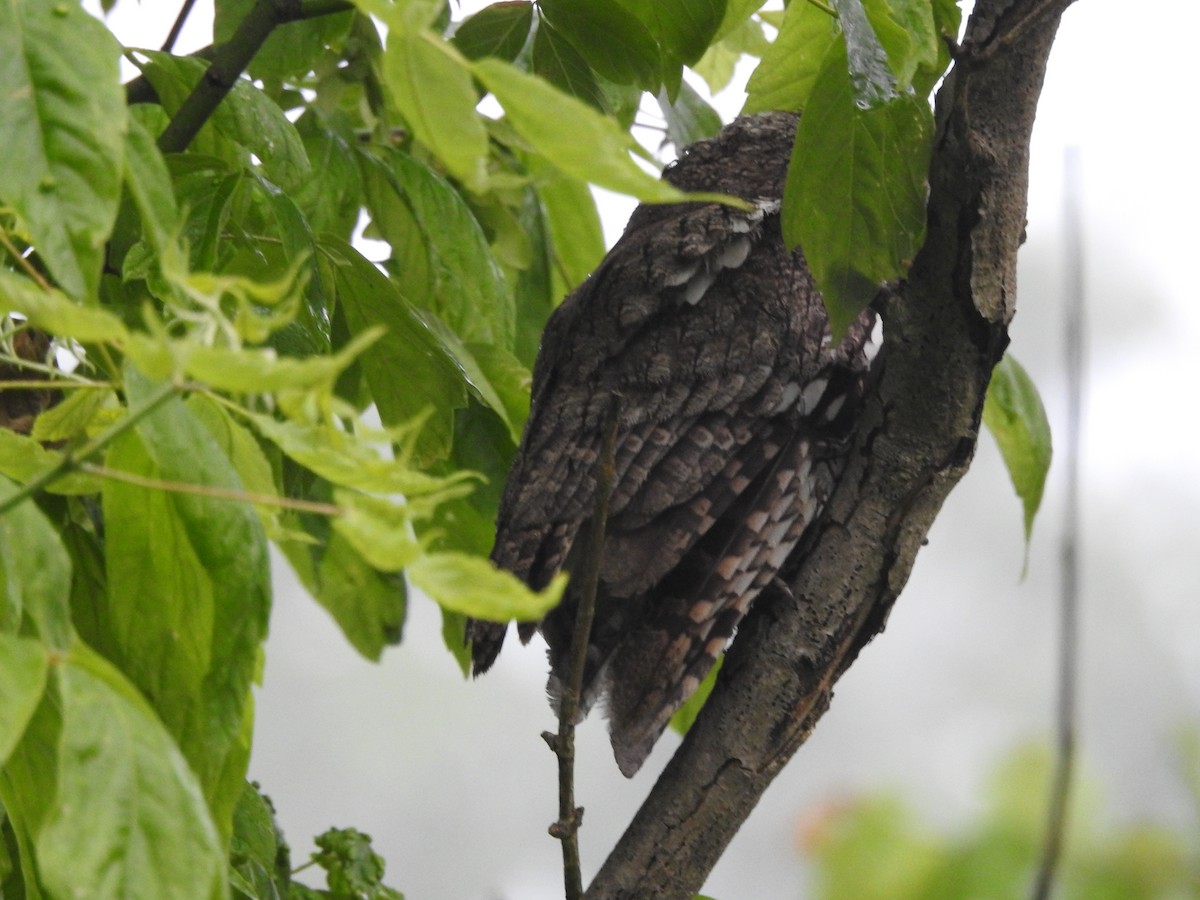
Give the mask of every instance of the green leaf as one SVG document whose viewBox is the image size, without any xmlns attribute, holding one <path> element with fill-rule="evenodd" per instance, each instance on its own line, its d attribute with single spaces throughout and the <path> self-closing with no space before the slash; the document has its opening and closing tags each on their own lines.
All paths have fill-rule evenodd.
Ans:
<svg viewBox="0 0 1200 900">
<path fill-rule="evenodd" d="M 297 125 L 313 167 L 312 177 L 291 195 L 302 210 L 313 231 L 317 234 L 331 233 L 348 242 L 356 224 L 362 200 L 362 183 L 355 152 L 347 137 L 331 127 L 322 117 L 311 111 L 300 118 Z"/>
<path fill-rule="evenodd" d="M 649 202 L 679 202 L 687 197 L 682 192 L 638 167 L 629 154 L 636 151 L 636 142 L 612 120 L 601 115 L 581 101 L 560 92 L 541 79 L 524 73 L 497 59 L 484 59 L 473 64 L 473 71 L 501 103 L 512 126 L 531 147 L 564 173 L 584 181 Z"/>
<path fill-rule="evenodd" d="M 312 855 L 313 861 L 326 870 L 330 892 L 333 898 L 353 898 L 357 900 L 403 900 L 402 894 L 381 884 L 386 869 L 384 860 L 372 851 L 370 836 L 353 829 L 338 829 L 334 828 L 320 835 L 314 841 L 319 850 Z"/>
<path fill-rule="evenodd" d="M 23 483 L 33 480 L 49 470 L 58 467 L 62 462 L 61 452 L 47 450 L 37 439 L 0 428 L 0 474 L 15 481 Z M 47 492 L 66 495 L 95 493 L 99 490 L 100 482 L 96 477 L 85 473 L 74 472 L 62 475 L 46 486 Z"/>
<path fill-rule="evenodd" d="M 56 336 L 75 338 L 83 343 L 121 342 L 126 336 L 126 329 L 120 319 L 103 309 L 80 305 L 61 292 L 53 289 L 43 290 L 32 282 L 9 271 L 0 270 L 0 313 L 19 312 L 34 326 Z"/>
<path fill-rule="evenodd" d="M 745 54 L 761 58 L 773 43 L 767 40 L 761 19 L 744 17 L 726 30 L 724 24 L 718 34 L 718 40 L 709 46 L 703 57 L 692 66 L 693 71 L 703 79 L 713 94 L 721 92 L 731 83 L 736 65 Z M 731 21 L 729 11 L 725 21 Z"/>
<path fill-rule="evenodd" d="M 224 851 L 193 774 L 157 718 L 118 671 L 82 645 L 77 645 L 67 663 L 56 670 L 62 705 L 58 792 L 36 839 L 39 873 L 51 897 L 169 897 L 181 900 L 217 900 L 226 896 Z"/>
<path fill-rule="evenodd" d="M 24 729 L 23 735 L 8 757 L 0 774 L 0 804 L 11 830 L 20 864 L 21 876 L 17 884 L 26 891 L 16 896 L 34 900 L 47 900 L 48 896 L 42 889 L 34 842 L 57 797 L 60 774 L 59 745 L 62 728 L 61 707 L 57 677 L 48 677 L 41 699 Z M 0 825 L 0 840 L 7 844 L 7 828 Z M 10 884 L 7 880 L 0 882 L 6 891 L 5 898 Z"/>
<path fill-rule="evenodd" d="M 305 358 L 281 357 L 273 350 L 256 348 L 239 349 L 209 346 L 190 341 L 166 343 L 141 334 L 133 335 L 127 350 L 129 357 L 145 370 L 164 378 L 176 370 L 216 388 L 236 393 L 252 393 L 302 391 L 332 392 L 336 380 L 361 354 L 381 337 L 381 331 L 376 329 L 363 332 L 335 354 Z"/>
<path fill-rule="evenodd" d="M 397 27 L 398 15 L 388 19 L 391 29 L 383 59 L 383 75 L 400 111 L 416 138 L 444 163 L 451 173 L 472 190 L 481 191 L 487 183 L 486 159 L 488 154 L 486 130 L 475 109 L 479 99 L 471 78 L 468 61 L 450 44 L 428 30 Z"/>
<path fill-rule="evenodd" d="M 290 197 L 259 177 L 241 178 L 231 202 L 238 214 L 230 229 L 233 233 L 225 243 L 230 255 L 221 267 L 221 275 L 239 275 L 262 286 L 274 284 L 280 288 L 278 297 L 273 299 L 269 310 L 257 308 L 263 302 L 257 298 L 250 306 L 238 309 L 236 322 L 249 340 L 258 343 L 269 338 L 271 345 L 288 355 L 305 356 L 328 352 L 330 345 L 330 289 L 317 263 L 315 236 L 299 207 Z"/>
<path fill-rule="evenodd" d="M 400 258 L 399 286 L 406 298 L 419 306 L 430 309 L 464 340 L 478 340 L 510 347 L 514 329 L 513 300 L 502 271 L 493 256 L 481 227 L 462 197 L 450 184 L 407 154 L 395 152 L 386 155 L 384 169 L 393 193 L 392 203 L 397 197 L 409 208 L 433 276 L 432 286 L 415 283 L 405 277 L 407 260 Z M 400 238 L 401 246 L 412 246 L 411 239 Z"/>
<path fill-rule="evenodd" d="M 471 648 L 467 645 L 465 640 L 466 616 L 441 607 L 442 621 L 441 633 L 444 645 L 458 664 L 462 675 L 465 679 L 470 676 L 472 661 Z"/>
<path fill-rule="evenodd" d="M 514 444 L 519 443 L 524 424 L 529 415 L 532 379 L 531 372 L 513 355 L 500 347 L 484 344 L 469 344 L 466 349 L 471 354 L 488 385 L 495 394 L 492 402 L 484 401 L 503 421 Z"/>
<path fill-rule="evenodd" d="M 606 110 L 606 102 L 595 75 L 587 62 L 579 52 L 548 20 L 542 19 L 538 25 L 531 54 L 531 68 L 534 73 L 566 93 L 579 99 L 599 111 Z"/>
<path fill-rule="evenodd" d="M 839 41 L 828 53 L 801 120 L 789 168 L 783 207 L 783 233 L 789 245 L 800 244 L 824 299 L 835 333 L 840 333 L 874 297 L 881 283 L 903 275 L 924 240 L 927 176 L 933 132 L 932 112 L 924 99 L 911 94 L 896 95 L 888 102 L 865 108 L 857 101 L 843 45 Z"/>
<path fill-rule="evenodd" d="M 180 227 L 179 214 L 168 169 L 151 133 L 137 118 L 131 116 L 129 131 L 126 135 L 124 181 L 142 220 L 144 237 L 157 252 L 162 253 L 168 244 L 177 237 Z"/>
<path fill-rule="evenodd" d="M 272 467 L 254 434 L 245 426 L 234 420 L 226 409 L 208 395 L 194 394 L 185 402 L 189 410 L 204 426 L 233 465 L 241 481 L 248 491 L 268 495 L 278 495 Z M 284 535 L 280 510 L 263 505 L 256 508 L 268 537 L 274 539 Z"/>
<path fill-rule="evenodd" d="M 0 625 L 6 632 L 15 632 L 26 615 L 32 621 L 43 644 L 60 651 L 68 647 L 72 636 L 69 605 L 71 578 L 71 562 L 53 526 L 35 504 L 27 499 L 0 515 L 0 584 L 3 590 L 0 606 Z M 16 493 L 16 486 L 6 478 L 0 477 L 0 502 Z"/>
<path fill-rule="evenodd" d="M 292 191 L 304 184 L 311 172 L 311 166 L 298 132 L 279 106 L 263 93 L 245 80 L 239 79 L 232 90 L 217 108 L 211 120 L 217 131 L 246 148 L 260 159 L 262 170 L 270 180 L 287 191 Z"/>
<path fill-rule="evenodd" d="M 4 135 L 5 164 L 0 165 L 0 198 L 23 219 L 37 251 L 64 292 L 80 299 L 96 297 L 106 242 L 115 221 L 120 198 L 123 147 L 127 116 L 118 68 L 121 49 L 105 26 L 72 1 L 54 2 L 7 2 L 0 5 L 0 134 Z"/>
<path fill-rule="evenodd" d="M 645 3 L 638 0 L 616 0 L 617 4 L 641 21 L 659 45 L 668 65 L 676 66 L 680 63 L 690 64 L 699 60 L 722 24 L 726 11 L 726 0 L 660 0 L 654 3 Z"/>
<path fill-rule="evenodd" d="M 896 97 L 898 90 L 897 78 L 893 73 L 888 56 L 863 6 L 863 0 L 832 0 L 838 11 L 844 45 L 847 52 L 847 64 L 857 103 L 867 108 L 888 102 Z M 880 22 L 894 29 L 896 25 L 881 15 Z M 898 34 L 896 42 L 909 40 L 904 34 Z"/>
<path fill-rule="evenodd" d="M 247 80 L 239 78 L 218 107 L 202 133 L 211 127 L 217 135 L 257 156 L 267 177 L 287 192 L 303 186 L 311 172 L 311 167 L 300 136 L 279 105 Z M 150 60 L 143 68 L 167 110 L 173 114 L 207 70 L 208 64 L 202 60 L 185 57 L 176 57 L 158 51 L 140 50 L 138 54 Z M 188 148 L 194 151 L 213 152 L 213 148 L 199 139 Z M 229 162 L 250 163 L 246 157 Z"/>
<path fill-rule="evenodd" d="M 6 762 L 21 737 L 41 700 L 45 687 L 48 668 L 47 650 L 39 641 L 0 632 L 0 767 Z"/>
<path fill-rule="evenodd" d="M 886 53 L 889 67 L 895 78 L 898 90 L 906 90 L 911 87 L 919 70 L 932 72 L 937 65 L 940 48 L 945 45 L 936 30 L 933 10 L 928 0 L 864 0 L 863 5 L 867 17 L 876 36 Z M 920 93 L 927 94 L 932 82 Z"/>
<path fill-rule="evenodd" d="M 30 436 L 37 442 L 58 442 L 80 437 L 86 434 L 89 426 L 106 406 L 111 406 L 115 413 L 116 401 L 114 392 L 110 389 L 80 388 L 68 394 L 65 400 L 41 413 L 35 421 Z"/>
<path fill-rule="evenodd" d="M 387 577 L 371 566 L 347 539 L 335 531 L 329 539 L 315 572 L 315 597 L 333 617 L 351 644 L 367 659 L 377 661 L 386 647 L 399 643 L 406 614 L 406 592 L 403 579 Z"/>
<path fill-rule="evenodd" d="M 565 573 L 559 573 L 543 591 L 535 592 L 510 573 L 497 568 L 485 558 L 456 552 L 425 553 L 404 570 L 409 582 L 447 609 L 475 618 L 497 621 L 537 621 L 559 603 L 567 581 Z"/>
<path fill-rule="evenodd" d="M 452 357 L 472 394 L 501 418 L 509 428 L 519 434 L 520 426 L 514 426 L 508 415 L 508 407 L 471 351 L 446 325 L 431 315 L 422 313 L 421 318 L 425 325 Z M 501 368 L 496 371 L 502 377 L 508 377 L 511 373 Z M 508 353 L 499 347 L 495 349 L 501 353 Z"/>
<path fill-rule="evenodd" d="M 186 156 L 169 158 L 168 163 L 174 175 L 174 184 L 180 207 L 185 212 L 181 243 L 189 249 L 188 264 L 192 271 L 215 271 L 219 265 L 218 252 L 224 245 L 223 238 L 231 210 L 231 201 L 244 175 L 240 172 L 233 172 L 221 160 L 209 159 L 190 152 Z"/>
<path fill-rule="evenodd" d="M 594 197 L 583 179 L 565 176 L 542 157 L 530 156 L 524 162 L 534 178 L 537 192 L 545 211 L 548 226 L 552 238 L 550 242 L 554 266 L 568 290 L 583 282 L 604 257 L 605 248 L 603 232 Z M 555 306 L 562 297 L 551 297 L 552 302 Z"/>
<path fill-rule="evenodd" d="M 248 503 L 149 489 L 110 480 L 103 491 L 110 616 L 124 671 L 150 699 L 198 774 L 219 829 L 226 835 L 242 777 L 232 778 L 226 766 L 245 752 L 240 745 L 270 607 L 270 583 L 265 535 L 257 514 Z M 107 466 L 154 479 L 240 491 L 242 484 L 229 460 L 202 422 L 178 399 L 172 399 L 113 442 L 108 453 Z M 143 403 L 154 387 L 131 367 L 126 367 L 126 385 L 131 404 Z"/>
<path fill-rule="evenodd" d="M 724 654 L 717 660 L 695 691 L 676 711 L 670 719 L 670 727 L 679 734 L 685 735 L 691 728 L 711 693 L 724 661 Z"/>
<path fill-rule="evenodd" d="M 494 56 L 511 62 L 519 55 L 528 38 L 533 20 L 533 4 L 524 0 L 501 0 L 486 7 L 464 21 L 453 34 L 452 43 L 469 61 L 489 56 Z"/>
<path fill-rule="evenodd" d="M 333 527 L 371 566 L 382 572 L 398 573 L 421 553 L 421 545 L 412 532 L 413 510 L 402 500 L 396 501 L 339 489 L 334 495 L 336 503 L 345 513 L 333 520 Z"/>
<path fill-rule="evenodd" d="M 471 473 L 461 472 L 442 478 L 412 468 L 410 460 L 399 454 L 396 459 L 383 459 L 372 441 L 360 439 L 337 428 L 281 421 L 265 415 L 242 412 L 259 432 L 294 460 L 334 484 L 365 491 L 404 494 L 412 503 L 423 502 L 432 504 L 468 493 Z M 385 440 L 392 435 L 385 433 L 372 437 Z M 419 423 L 409 423 L 410 430 L 417 427 Z"/>
<path fill-rule="evenodd" d="M 804 111 L 826 56 L 838 40 L 837 20 L 809 2 L 792 3 L 787 9 L 776 40 L 763 53 L 762 59 L 747 83 L 747 99 L 741 114 L 749 114 L 771 110 Z"/>
<path fill-rule="evenodd" d="M 606 78 L 619 84 L 634 84 L 649 90 L 657 90 L 661 83 L 663 62 L 659 45 L 644 23 L 627 9 L 610 0 L 540 0 L 539 10 L 546 20 L 576 48 L 594 70 Z"/>
<path fill-rule="evenodd" d="M 251 783 L 245 783 L 234 812 L 233 827 L 229 853 L 232 884 L 234 875 L 239 875 L 251 890 L 242 892 L 253 900 L 273 900 L 281 896 L 280 889 L 286 890 L 285 886 L 277 883 L 276 874 L 289 881 L 288 872 L 278 873 L 280 839 L 269 802 Z"/>
<path fill-rule="evenodd" d="M 993 371 L 983 412 L 983 421 L 997 442 L 1017 494 L 1022 501 L 1024 512 L 1024 531 L 1027 546 L 1030 539 L 1034 519 L 1040 505 L 1052 456 L 1052 443 L 1049 423 L 1036 387 L 1026 371 L 1009 353 L 1004 356 Z"/>
<path fill-rule="evenodd" d="M 962 11 L 957 0 L 934 0 L 930 3 L 937 39 L 937 60 L 931 68 L 923 67 L 914 81 L 917 90 L 922 93 L 930 92 L 939 77 L 946 71 L 951 61 L 950 46 L 952 41 L 957 41 L 962 17 Z"/>
<path fill-rule="evenodd" d="M 467 387 L 452 357 L 390 280 L 356 250 L 343 242 L 326 238 L 319 247 L 331 264 L 338 298 L 352 332 L 359 333 L 382 324 L 388 332 L 363 355 L 362 366 L 384 424 L 399 425 L 426 413 L 428 417 L 417 441 L 417 463 L 424 463 L 445 456 L 451 446 L 453 409 L 467 403 Z"/>
<path fill-rule="evenodd" d="M 665 140 L 679 149 L 704 138 L 712 137 L 720 130 L 723 124 L 719 115 L 692 87 L 683 83 L 675 100 L 671 102 L 664 91 L 660 91 L 656 99 L 666 120 L 666 131 Z"/>
</svg>

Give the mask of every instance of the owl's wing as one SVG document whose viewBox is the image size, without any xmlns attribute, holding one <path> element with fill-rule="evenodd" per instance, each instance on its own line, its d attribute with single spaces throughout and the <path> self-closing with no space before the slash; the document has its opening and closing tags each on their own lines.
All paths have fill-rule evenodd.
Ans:
<svg viewBox="0 0 1200 900">
<path fill-rule="evenodd" d="M 595 274 L 564 302 L 547 326 L 535 373 L 531 415 L 501 502 L 494 561 L 540 588 L 561 566 L 580 525 L 591 513 L 603 421 L 610 401 L 618 405 L 616 476 L 610 507 L 610 522 L 646 520 L 680 500 L 679 489 L 700 473 L 715 475 L 753 434 L 745 423 L 771 404 L 778 390 L 772 377 L 787 347 L 793 312 L 784 305 L 766 310 L 758 299 L 794 274 L 791 257 L 776 240 L 764 239 L 764 228 L 777 229 L 776 202 L 744 212 L 711 204 L 656 208 L 653 219 L 629 230 Z"/>
<path fill-rule="evenodd" d="M 539 589 L 559 570 L 576 566 L 572 552 L 589 526 L 594 502 L 595 474 L 608 404 L 617 403 L 617 445 L 596 615 L 585 678 L 585 707 L 600 693 L 608 693 L 614 746 L 625 774 L 635 772 L 672 712 L 703 677 L 755 595 L 772 577 L 824 499 L 813 427 L 830 425 L 828 391 L 833 357 L 824 347 L 827 329 L 825 314 L 801 255 L 787 251 L 779 234 L 778 201 L 760 201 L 748 212 L 708 203 L 640 208 L 623 238 L 592 277 L 566 300 L 547 326 L 535 373 L 531 415 L 501 502 L 493 560 Z M 576 600 L 569 589 L 563 604 L 542 623 L 555 676 L 564 673 Z M 486 669 L 499 651 L 506 626 L 477 622 L 470 633 L 477 672 Z"/>
</svg>

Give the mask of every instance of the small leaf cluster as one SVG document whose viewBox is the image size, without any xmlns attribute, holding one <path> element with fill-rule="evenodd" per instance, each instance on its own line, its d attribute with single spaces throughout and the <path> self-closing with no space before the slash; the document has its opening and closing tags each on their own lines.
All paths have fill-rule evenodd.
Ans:
<svg viewBox="0 0 1200 900">
<path fill-rule="evenodd" d="M 230 884 L 234 896 L 254 900 L 402 900 L 403 894 L 383 884 L 385 862 L 372 849 L 370 836 L 353 829 L 333 828 L 313 839 L 318 851 L 313 852 L 308 863 L 292 869 L 291 852 L 274 819 L 274 811 L 269 798 L 259 792 L 258 785 L 247 783 L 235 810 L 235 831 L 230 847 Z M 318 866 L 325 871 L 326 889 L 314 889 L 292 879 L 294 875 L 311 866 Z"/>
</svg>

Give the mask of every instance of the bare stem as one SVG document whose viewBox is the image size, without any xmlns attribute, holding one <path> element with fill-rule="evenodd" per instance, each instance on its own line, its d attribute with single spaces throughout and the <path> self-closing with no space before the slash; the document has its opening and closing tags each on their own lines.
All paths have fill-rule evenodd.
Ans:
<svg viewBox="0 0 1200 900">
<path fill-rule="evenodd" d="M 593 514 L 582 572 L 572 643 L 570 665 L 559 708 L 559 728 L 556 736 L 545 735 L 558 758 L 559 786 L 559 819 L 551 826 L 550 833 L 562 843 L 564 888 L 566 900 L 579 900 L 583 895 L 581 862 L 578 839 L 578 830 L 582 820 L 583 808 L 575 806 L 574 785 L 574 748 L 575 724 L 578 717 L 595 606 L 608 512 L 614 477 L 614 463 L 619 401 L 617 394 L 611 394 L 605 419 L 602 445 L 596 465 L 596 488 Z"/>
<path fill-rule="evenodd" d="M 172 51 L 182 29 L 195 4 L 196 0 L 185 0 L 182 4 L 179 12 L 166 38 L 162 47 L 162 51 L 168 53 Z"/>
<path fill-rule="evenodd" d="M 1085 293 L 1083 269 L 1081 168 L 1078 147 L 1069 147 L 1064 162 L 1065 190 L 1065 232 L 1067 271 L 1064 292 L 1067 306 L 1064 353 L 1067 373 L 1067 418 L 1065 432 L 1066 511 L 1060 555 L 1061 575 L 1058 695 L 1056 717 L 1056 764 L 1050 791 L 1046 828 L 1038 872 L 1032 896 L 1037 900 L 1045 900 L 1051 896 L 1067 828 L 1069 799 L 1076 745 L 1078 638 L 1080 520 L 1079 516 L 1080 440 L 1084 367 Z"/>
</svg>

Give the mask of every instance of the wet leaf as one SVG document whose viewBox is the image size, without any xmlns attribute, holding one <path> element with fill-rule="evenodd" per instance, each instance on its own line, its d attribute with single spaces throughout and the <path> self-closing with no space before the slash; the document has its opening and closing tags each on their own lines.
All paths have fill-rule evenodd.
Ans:
<svg viewBox="0 0 1200 900">
<path fill-rule="evenodd" d="M 1052 441 L 1049 423 L 1036 386 L 1025 370 L 1011 355 L 1007 353 L 993 371 L 983 412 L 983 422 L 996 440 L 1023 508 L 1024 532 L 1027 546 L 1030 540 L 1034 519 L 1039 508 L 1052 456 Z"/>
</svg>

